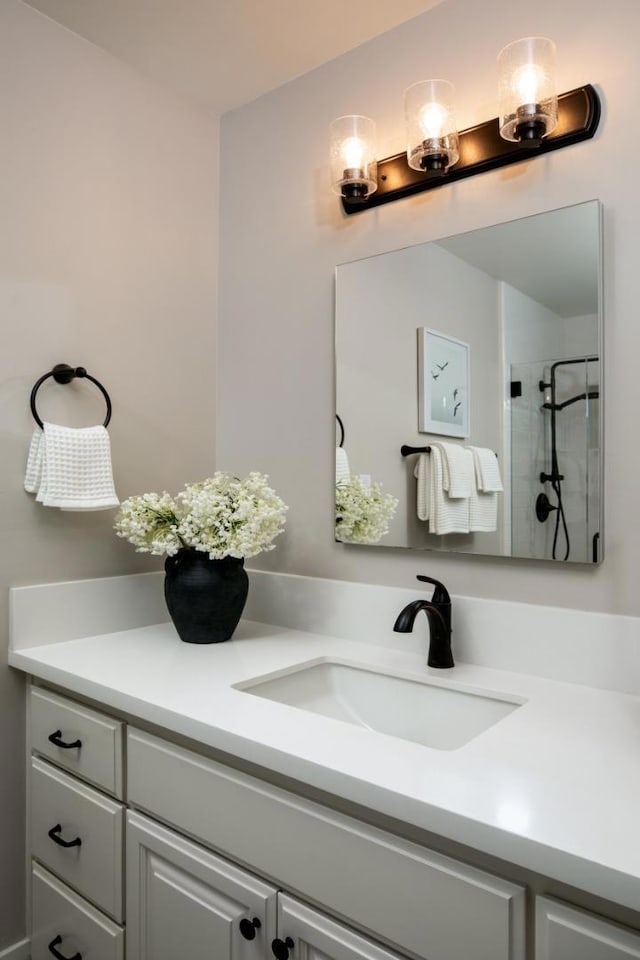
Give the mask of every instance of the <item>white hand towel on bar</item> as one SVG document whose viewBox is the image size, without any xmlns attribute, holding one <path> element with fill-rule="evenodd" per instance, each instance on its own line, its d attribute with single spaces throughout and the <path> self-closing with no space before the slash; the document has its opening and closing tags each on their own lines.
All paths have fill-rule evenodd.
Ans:
<svg viewBox="0 0 640 960">
<path fill-rule="evenodd" d="M 431 482 L 431 477 L 430 454 L 423 453 L 418 456 L 414 471 L 414 475 L 417 480 L 417 516 L 421 521 L 425 521 L 429 519 L 430 486 Z"/>
<path fill-rule="evenodd" d="M 443 464 L 440 451 L 437 445 L 431 444 L 430 459 L 429 510 L 429 532 L 440 535 L 455 533 L 469 533 L 469 498 L 451 498 L 443 486 Z"/>
<path fill-rule="evenodd" d="M 497 528 L 498 506 L 498 494 L 495 492 L 486 493 L 476 490 L 474 486 L 469 499 L 470 532 L 495 532 Z"/>
<path fill-rule="evenodd" d="M 30 493 L 37 493 L 39 488 L 42 474 L 42 460 L 43 446 L 42 442 L 43 432 L 40 427 L 36 427 L 31 438 L 24 483 L 25 490 Z"/>
<path fill-rule="evenodd" d="M 486 493 L 493 492 L 500 492 L 504 489 L 501 479 L 498 459 L 493 451 L 487 448 L 481 447 L 471 446 L 467 448 L 472 452 L 475 472 L 475 485 L 478 490 Z"/>
<path fill-rule="evenodd" d="M 474 483 L 473 462 L 467 458 L 464 446 L 439 441 L 431 443 L 432 451 L 434 446 L 438 448 L 441 454 L 444 489 L 452 499 L 469 498 Z"/>
<path fill-rule="evenodd" d="M 344 448 L 336 447 L 336 484 L 347 483 L 351 477 L 349 464 L 347 454 Z"/>
<path fill-rule="evenodd" d="M 31 441 L 25 479 L 25 489 L 36 494 L 36 500 L 46 506 L 69 510 L 97 510 L 113 508 L 119 505 L 113 482 L 109 436 L 103 425 L 76 429 L 45 423 L 42 430 L 37 426 Z"/>
</svg>

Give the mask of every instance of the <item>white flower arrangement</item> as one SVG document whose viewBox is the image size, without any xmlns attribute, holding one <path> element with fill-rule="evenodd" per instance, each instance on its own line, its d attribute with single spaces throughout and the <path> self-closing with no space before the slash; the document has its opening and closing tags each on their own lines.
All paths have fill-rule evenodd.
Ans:
<svg viewBox="0 0 640 960">
<path fill-rule="evenodd" d="M 213 560 L 226 557 L 247 558 L 274 549 L 273 539 L 283 532 L 287 507 L 267 484 L 268 476 L 252 471 L 243 481 L 219 470 L 210 478 L 188 485 L 173 499 L 168 493 L 149 493 L 129 498 L 122 503 L 114 525 L 116 533 L 133 544 L 138 552 L 173 556 L 181 549 L 191 548 L 206 553 Z"/>
<path fill-rule="evenodd" d="M 371 544 L 379 542 L 389 531 L 388 523 L 394 515 L 398 505 L 398 499 L 388 494 L 383 494 L 381 484 L 374 481 L 370 486 L 364 483 L 357 477 L 352 477 L 348 480 L 336 484 L 336 501 L 335 536 L 338 541 L 363 544 Z"/>
</svg>

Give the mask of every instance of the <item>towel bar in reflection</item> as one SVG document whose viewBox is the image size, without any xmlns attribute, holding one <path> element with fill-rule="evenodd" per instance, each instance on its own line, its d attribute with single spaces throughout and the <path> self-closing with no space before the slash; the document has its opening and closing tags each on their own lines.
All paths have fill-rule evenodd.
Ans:
<svg viewBox="0 0 640 960">
<path fill-rule="evenodd" d="M 429 453 L 431 452 L 431 446 L 416 447 L 408 445 L 402 445 L 400 450 L 402 457 L 410 456 L 412 454 Z M 497 452 L 494 456 L 498 457 Z"/>
</svg>

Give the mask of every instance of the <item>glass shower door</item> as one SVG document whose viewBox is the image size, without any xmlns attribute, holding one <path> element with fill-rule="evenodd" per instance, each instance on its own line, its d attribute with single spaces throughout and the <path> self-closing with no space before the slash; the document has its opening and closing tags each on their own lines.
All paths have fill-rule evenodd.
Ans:
<svg viewBox="0 0 640 960">
<path fill-rule="evenodd" d="M 520 395 L 511 399 L 512 503 L 512 555 L 579 562 L 592 562 L 598 559 L 600 484 L 599 465 L 599 397 L 600 365 L 597 357 L 583 357 L 515 364 L 511 368 L 511 381 L 520 384 Z"/>
</svg>

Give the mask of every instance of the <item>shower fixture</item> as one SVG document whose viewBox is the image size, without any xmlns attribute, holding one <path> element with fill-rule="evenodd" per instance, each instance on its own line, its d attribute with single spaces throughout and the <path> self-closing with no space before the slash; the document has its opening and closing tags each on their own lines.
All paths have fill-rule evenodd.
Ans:
<svg viewBox="0 0 640 960">
<path fill-rule="evenodd" d="M 557 394 L 556 371 L 562 367 L 578 364 L 586 364 L 598 362 L 600 357 L 594 356 L 554 362 L 551 366 L 549 380 L 539 380 L 539 389 L 543 396 L 542 409 L 550 411 L 551 473 L 542 471 L 539 476 L 540 484 L 549 483 L 557 501 L 554 505 L 545 492 L 540 493 L 536 499 L 535 510 L 538 521 L 545 523 L 552 512 L 556 512 L 552 551 L 552 559 L 568 560 L 571 546 L 563 499 L 563 491 L 562 487 L 565 477 L 560 471 L 557 438 L 557 414 L 577 402 L 599 399 L 599 389 L 587 388 L 584 392 L 576 394 L 561 402 L 557 402 Z M 563 558 L 557 557 L 559 535 L 561 526 L 565 543 L 565 552 Z M 599 533 L 594 533 L 592 548 L 592 562 L 597 562 Z"/>
</svg>

